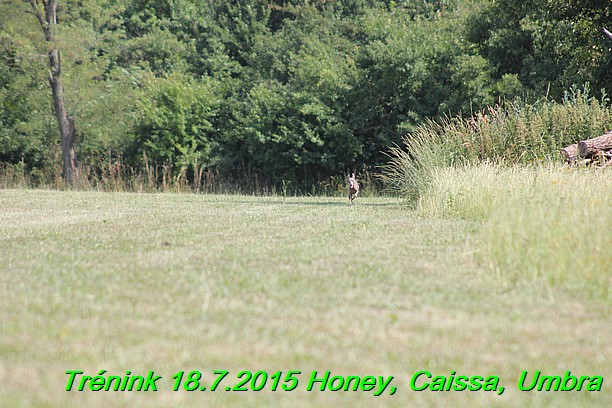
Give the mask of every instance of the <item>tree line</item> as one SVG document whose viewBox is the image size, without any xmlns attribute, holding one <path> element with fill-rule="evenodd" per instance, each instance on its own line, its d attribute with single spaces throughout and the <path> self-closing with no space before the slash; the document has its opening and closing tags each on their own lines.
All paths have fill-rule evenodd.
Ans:
<svg viewBox="0 0 612 408">
<path fill-rule="evenodd" d="M 561 99 L 569 87 L 588 83 L 596 96 L 606 98 L 604 89 L 612 84 L 612 42 L 601 30 L 612 25 L 608 0 L 550 2 L 546 0 L 426 0 L 422 1 L 326 0 L 58 0 L 54 25 L 37 16 L 32 3 L 46 4 L 50 1 L 0 0 L 0 162 L 4 166 L 23 165 L 34 181 L 48 178 L 63 154 L 53 80 L 52 50 L 59 50 L 66 118 L 74 117 L 74 154 L 79 166 L 88 168 L 92 177 L 107 164 L 117 160 L 138 169 L 147 165 L 172 166 L 174 172 L 203 168 L 214 169 L 229 179 L 246 179 L 256 176 L 271 184 L 287 182 L 306 187 L 318 181 L 353 170 L 358 171 L 385 163 L 385 150 L 428 119 L 471 114 L 505 99 Z"/>
</svg>

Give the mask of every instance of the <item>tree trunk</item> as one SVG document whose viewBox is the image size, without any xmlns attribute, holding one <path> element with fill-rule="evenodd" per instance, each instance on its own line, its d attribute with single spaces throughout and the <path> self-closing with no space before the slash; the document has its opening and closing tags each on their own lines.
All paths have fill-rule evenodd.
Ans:
<svg viewBox="0 0 612 408">
<path fill-rule="evenodd" d="M 73 183 L 77 165 L 74 147 L 76 137 L 75 120 L 73 116 L 68 117 L 64 103 L 64 94 L 63 87 L 61 83 L 61 69 L 60 54 L 58 49 L 53 49 L 49 54 L 50 73 L 49 80 L 52 92 L 54 109 L 58 125 L 62 143 L 62 176 L 69 184 Z"/>
<path fill-rule="evenodd" d="M 49 60 L 49 81 L 52 93 L 54 111 L 58 124 L 61 139 L 62 151 L 62 176 L 69 184 L 73 183 L 77 169 L 77 160 L 74 148 L 76 137 L 76 119 L 72 116 L 68 116 L 65 108 L 64 97 L 64 90 L 61 81 L 61 65 L 60 52 L 54 43 L 54 35 L 57 22 L 57 0 L 41 0 L 44 10 L 44 17 L 41 12 L 38 0 L 30 0 L 30 4 L 37 18 L 45 36 L 45 40 L 49 43 L 51 49 L 48 54 Z"/>
<path fill-rule="evenodd" d="M 577 159 L 579 154 L 578 153 L 578 144 L 573 144 L 564 148 L 560 149 L 560 151 L 564 157 L 566 162 L 569 164 L 573 164 Z"/>
<path fill-rule="evenodd" d="M 601 151 L 606 151 L 612 149 L 612 131 L 610 131 L 601 136 L 595 138 L 582 141 L 578 144 L 578 150 L 581 158 L 589 158 L 597 153 Z"/>
</svg>

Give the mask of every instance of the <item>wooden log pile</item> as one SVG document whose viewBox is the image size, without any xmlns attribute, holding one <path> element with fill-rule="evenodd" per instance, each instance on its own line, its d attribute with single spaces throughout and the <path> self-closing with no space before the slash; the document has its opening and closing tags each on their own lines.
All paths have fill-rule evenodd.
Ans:
<svg viewBox="0 0 612 408">
<path fill-rule="evenodd" d="M 579 143 L 573 144 L 559 150 L 568 164 L 582 163 L 589 165 L 595 164 L 603 166 L 606 165 L 612 165 L 612 130 L 602 135 L 591 139 L 580 141 Z"/>
</svg>

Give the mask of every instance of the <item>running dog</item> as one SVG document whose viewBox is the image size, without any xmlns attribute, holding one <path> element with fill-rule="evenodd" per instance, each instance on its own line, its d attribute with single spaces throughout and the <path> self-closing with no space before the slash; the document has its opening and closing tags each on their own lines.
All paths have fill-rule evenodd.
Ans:
<svg viewBox="0 0 612 408">
<path fill-rule="evenodd" d="M 349 205 L 352 205 L 354 201 L 357 197 L 359 192 L 360 187 L 356 180 L 354 172 L 353 174 L 347 176 L 348 192 Z"/>
</svg>

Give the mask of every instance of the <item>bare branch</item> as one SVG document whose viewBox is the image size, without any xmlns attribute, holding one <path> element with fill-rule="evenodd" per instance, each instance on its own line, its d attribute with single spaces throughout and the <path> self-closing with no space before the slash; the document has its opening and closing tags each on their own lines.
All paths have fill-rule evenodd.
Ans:
<svg viewBox="0 0 612 408">
<path fill-rule="evenodd" d="M 603 28 L 603 30 L 604 34 L 610 38 L 611 40 L 612 38 L 612 33 L 605 28 Z"/>
<path fill-rule="evenodd" d="M 37 0 L 28 0 L 35 14 L 44 33 L 46 41 L 50 42 L 54 40 L 53 39 L 52 33 L 50 29 L 49 24 L 44 18 L 40 10 L 39 4 Z M 43 0 L 43 6 L 47 7 L 46 5 Z"/>
</svg>

